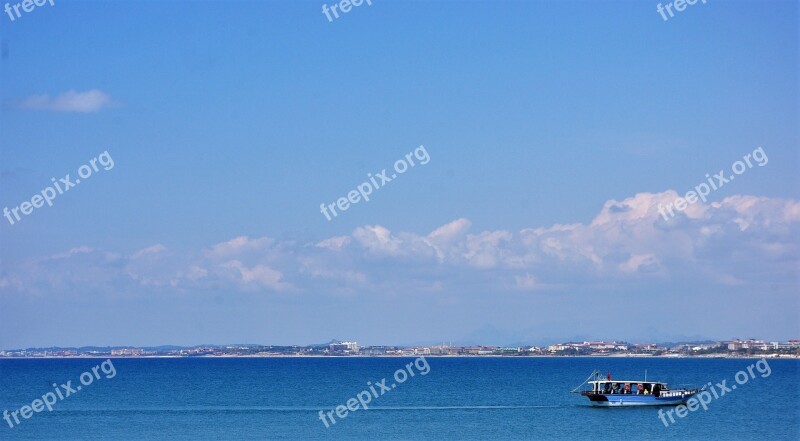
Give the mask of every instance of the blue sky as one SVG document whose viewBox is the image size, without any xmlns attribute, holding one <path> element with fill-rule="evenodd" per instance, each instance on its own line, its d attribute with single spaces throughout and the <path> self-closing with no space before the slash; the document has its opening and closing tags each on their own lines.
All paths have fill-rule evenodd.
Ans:
<svg viewBox="0 0 800 441">
<path fill-rule="evenodd" d="M 0 207 L 15 207 L 106 150 L 115 163 L 13 225 L 0 217 L 0 347 L 86 344 L 313 343 L 340 337 L 368 344 L 452 341 L 494 343 L 559 341 L 582 337 L 636 340 L 752 337 L 787 339 L 800 335 L 798 135 L 798 5 L 790 1 L 711 1 L 691 6 L 665 23 L 652 2 L 405 2 L 373 0 L 328 23 L 318 2 L 82 2 L 56 0 L 13 20 L 1 15 Z M 329 222 L 318 210 L 423 144 L 431 158 Z M 767 166 L 756 166 L 673 219 L 660 219 L 656 205 L 670 202 L 760 146 L 770 158 Z"/>
</svg>

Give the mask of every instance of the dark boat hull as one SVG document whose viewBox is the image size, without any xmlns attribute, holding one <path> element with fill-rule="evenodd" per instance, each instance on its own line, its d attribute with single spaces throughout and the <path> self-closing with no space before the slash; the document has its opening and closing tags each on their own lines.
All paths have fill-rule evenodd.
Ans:
<svg viewBox="0 0 800 441">
<path fill-rule="evenodd" d="M 608 407 L 631 406 L 671 406 L 683 404 L 698 392 L 694 391 L 685 391 L 687 392 L 665 394 L 661 396 L 657 397 L 651 394 L 598 394 L 590 392 L 581 393 L 588 398 L 593 406 Z"/>
</svg>

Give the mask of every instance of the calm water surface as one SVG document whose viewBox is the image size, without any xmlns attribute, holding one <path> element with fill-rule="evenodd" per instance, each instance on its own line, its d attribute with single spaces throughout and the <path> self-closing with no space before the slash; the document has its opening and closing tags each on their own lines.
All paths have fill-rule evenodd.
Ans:
<svg viewBox="0 0 800 441">
<path fill-rule="evenodd" d="M 480 440 L 582 440 L 593 439 L 616 440 L 696 439 L 709 440 L 800 440 L 800 407 L 797 402 L 800 360 L 768 360 L 772 373 L 763 379 L 760 375 L 710 403 L 708 411 L 696 410 L 667 428 L 661 423 L 654 408 L 601 409 L 589 407 L 585 398 L 568 393 L 596 368 L 617 378 L 641 378 L 646 368 L 650 380 L 702 385 L 708 382 L 734 384 L 734 375 L 757 360 L 737 359 L 590 358 L 428 358 L 430 373 L 416 376 L 370 402 L 370 409 L 354 412 L 327 429 L 318 417 L 318 410 L 331 410 L 385 377 L 391 385 L 393 373 L 414 358 L 280 358 L 258 359 L 112 359 L 117 374 L 108 380 L 100 370 L 101 379 L 57 403 L 52 412 L 37 413 L 12 429 L 0 419 L 0 440 L 263 440 L 282 439 Z M 79 385 L 79 375 L 100 363 L 102 359 L 0 360 L 0 410 L 14 411 L 53 390 L 52 383 Z"/>
</svg>

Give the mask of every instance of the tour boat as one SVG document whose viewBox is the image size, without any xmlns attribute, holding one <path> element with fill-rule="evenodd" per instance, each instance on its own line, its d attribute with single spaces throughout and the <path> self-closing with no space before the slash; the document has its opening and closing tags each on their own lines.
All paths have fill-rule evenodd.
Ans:
<svg viewBox="0 0 800 441">
<path fill-rule="evenodd" d="M 604 380 L 599 371 L 594 371 L 586 381 L 571 392 L 588 397 L 591 405 L 611 407 L 622 406 L 665 406 L 682 404 L 700 391 L 696 388 L 688 388 L 670 389 L 667 383 L 655 381 L 648 381 L 645 373 L 645 380 L 612 380 L 609 372 Z M 578 390 L 584 385 L 590 386 L 583 390 Z"/>
</svg>

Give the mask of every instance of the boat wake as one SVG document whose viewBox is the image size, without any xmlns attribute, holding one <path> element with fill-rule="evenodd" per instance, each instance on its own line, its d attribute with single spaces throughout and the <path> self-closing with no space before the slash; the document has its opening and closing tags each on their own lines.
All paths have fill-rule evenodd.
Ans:
<svg viewBox="0 0 800 441">
<path fill-rule="evenodd" d="M 54 409 L 53 413 L 74 414 L 127 414 L 136 413 L 140 414 L 161 413 L 191 413 L 228 412 L 232 413 L 243 412 L 317 412 L 321 410 L 333 408 L 332 406 L 251 406 L 243 407 L 199 406 L 195 407 L 134 408 L 109 410 L 105 409 L 84 409 L 60 410 Z M 370 406 L 367 410 L 374 411 L 437 411 L 460 410 L 503 410 L 571 407 L 564 405 L 457 405 L 455 406 Z"/>
</svg>

